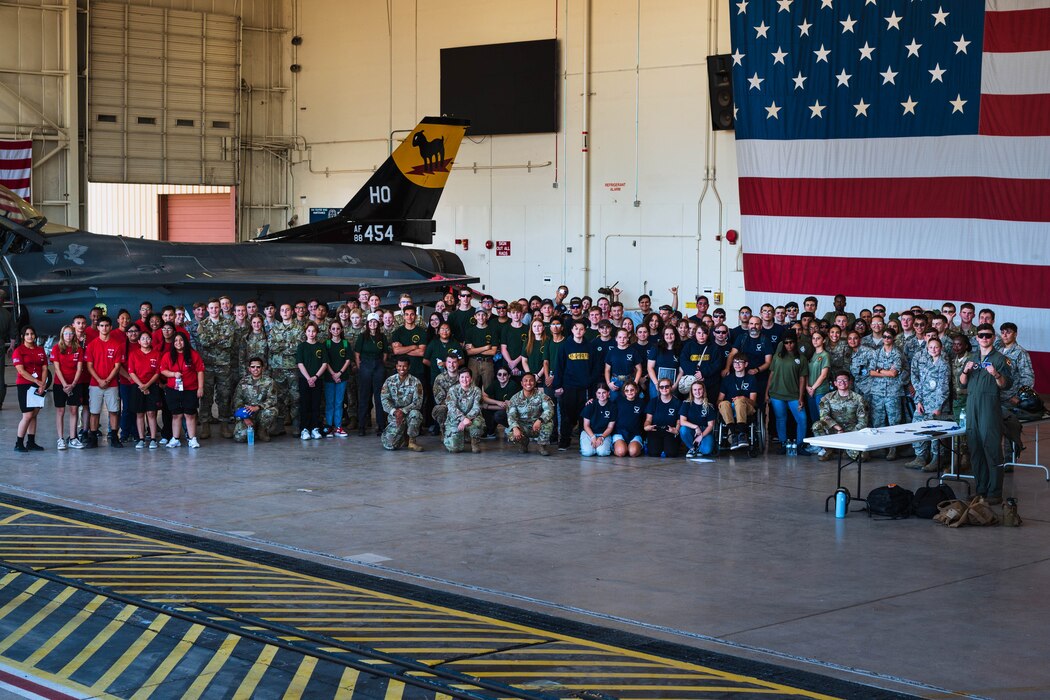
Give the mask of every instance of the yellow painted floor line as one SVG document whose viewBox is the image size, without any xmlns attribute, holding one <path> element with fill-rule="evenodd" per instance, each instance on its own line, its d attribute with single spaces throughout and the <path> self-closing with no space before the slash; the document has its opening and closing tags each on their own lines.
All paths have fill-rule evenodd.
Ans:
<svg viewBox="0 0 1050 700">
<path fill-rule="evenodd" d="M 13 523 L 28 514 L 30 512 L 22 510 L 24 511 L 17 512 L 1 520 L 0 521 L 0 525 L 8 525 Z"/>
<path fill-rule="evenodd" d="M 59 677 L 69 677 L 79 669 L 81 665 L 116 633 L 138 608 L 132 605 L 125 605 L 121 611 L 97 634 L 90 643 L 86 646 L 57 673 Z"/>
<path fill-rule="evenodd" d="M 278 650 L 277 646 L 267 645 L 262 650 L 254 663 L 245 676 L 240 686 L 234 693 L 234 697 L 243 698 L 253 697 L 252 696 L 262 677 L 268 669 Z"/>
<path fill-rule="evenodd" d="M 164 661 L 159 665 L 136 693 L 132 696 L 131 700 L 145 700 L 150 697 L 159 684 L 164 680 L 192 647 L 198 636 L 204 631 L 205 627 L 199 624 L 193 624 L 179 642 L 175 646 Z"/>
<path fill-rule="evenodd" d="M 182 696 L 182 700 L 195 700 L 201 696 L 214 676 L 220 671 L 231 655 L 241 638 L 231 635 L 224 640 L 206 666 L 195 681 Z"/>
<path fill-rule="evenodd" d="M 304 656 L 299 666 L 283 696 L 284 700 L 297 700 L 303 696 L 303 694 L 316 666 L 318 658 L 310 656 Z"/>
<path fill-rule="evenodd" d="M 166 615 L 158 615 L 146 629 L 125 651 L 96 682 L 92 687 L 93 690 L 102 691 L 106 688 L 135 661 L 148 644 L 153 641 L 163 628 L 172 618 Z"/>
<path fill-rule="evenodd" d="M 387 687 L 387 690 L 384 696 L 384 700 L 401 700 L 404 694 L 405 684 L 401 682 L 393 680 L 389 680 Z"/>
<path fill-rule="evenodd" d="M 22 604 L 31 598 L 47 583 L 46 579 L 38 579 L 1 608 L 0 609 L 0 619 L 5 617 Z"/>
<path fill-rule="evenodd" d="M 50 601 L 15 630 L 8 634 L 6 638 L 0 643 L 0 655 L 21 640 L 24 635 L 36 627 L 75 593 L 80 590 L 72 587 L 66 587 L 55 596 Z"/>
<path fill-rule="evenodd" d="M 42 646 L 23 661 L 27 666 L 34 666 L 45 657 L 59 644 L 63 641 L 91 616 L 107 599 L 104 595 L 97 595 L 86 604 L 83 609 L 78 612 Z"/>
</svg>

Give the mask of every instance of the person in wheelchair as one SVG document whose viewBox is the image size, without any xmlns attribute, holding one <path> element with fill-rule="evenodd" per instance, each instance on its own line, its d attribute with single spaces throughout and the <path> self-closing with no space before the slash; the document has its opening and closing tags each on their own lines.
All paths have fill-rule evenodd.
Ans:
<svg viewBox="0 0 1050 700">
<path fill-rule="evenodd" d="M 755 376 L 747 373 L 748 360 L 747 355 L 739 354 L 733 357 L 731 372 L 722 381 L 718 401 L 719 414 L 730 432 L 730 446 L 732 450 L 745 449 L 749 446 L 748 423 L 755 417 L 758 398 L 758 382 Z"/>
</svg>

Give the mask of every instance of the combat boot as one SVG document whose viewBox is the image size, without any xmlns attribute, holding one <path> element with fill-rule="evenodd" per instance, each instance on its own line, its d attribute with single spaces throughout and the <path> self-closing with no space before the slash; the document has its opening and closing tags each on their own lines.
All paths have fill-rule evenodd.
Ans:
<svg viewBox="0 0 1050 700">
<path fill-rule="evenodd" d="M 913 469 L 920 470 L 924 469 L 927 465 L 926 461 L 922 457 L 916 456 L 915 458 L 904 465 L 907 468 Z"/>
<path fill-rule="evenodd" d="M 271 442 L 271 437 L 267 429 L 261 425 L 256 428 L 256 438 L 263 442 Z"/>
<path fill-rule="evenodd" d="M 529 442 L 528 438 L 523 436 L 518 446 L 519 451 L 522 455 L 528 453 L 528 446 Z"/>
<path fill-rule="evenodd" d="M 472 437 L 471 440 L 471 453 L 481 453 L 480 439 Z"/>
<path fill-rule="evenodd" d="M 818 461 L 825 462 L 832 460 L 834 456 L 835 450 L 831 449 L 825 449 L 823 453 L 818 457 Z"/>
<path fill-rule="evenodd" d="M 539 444 L 538 447 L 539 454 L 543 456 L 550 456 L 551 453 L 547 444 Z"/>
<path fill-rule="evenodd" d="M 887 461 L 891 461 L 897 458 L 897 447 L 890 447 L 887 451 L 885 458 Z"/>
<path fill-rule="evenodd" d="M 221 434 L 223 438 L 228 439 L 233 438 L 233 427 L 230 423 L 222 422 L 221 427 Z"/>
<path fill-rule="evenodd" d="M 207 421 L 203 421 L 198 425 L 197 436 L 200 439 L 209 439 L 211 436 L 211 430 L 210 425 Z"/>
<path fill-rule="evenodd" d="M 416 452 L 421 452 L 425 449 L 416 442 L 415 438 L 409 437 L 407 444 L 407 449 Z"/>
</svg>

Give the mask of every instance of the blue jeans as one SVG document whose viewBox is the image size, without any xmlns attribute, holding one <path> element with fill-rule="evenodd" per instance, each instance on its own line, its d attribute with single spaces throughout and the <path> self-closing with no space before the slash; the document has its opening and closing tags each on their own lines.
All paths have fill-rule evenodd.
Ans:
<svg viewBox="0 0 1050 700">
<path fill-rule="evenodd" d="M 714 430 L 702 438 L 699 444 L 700 453 L 705 456 L 710 455 L 714 453 L 715 445 Z M 679 430 L 680 437 L 688 450 L 693 448 L 696 435 L 696 431 L 694 429 L 682 426 Z"/>
<path fill-rule="evenodd" d="M 806 422 L 807 428 L 819 420 L 819 401 L 827 394 L 826 390 L 825 392 L 817 392 L 813 397 L 807 397 L 808 419 Z"/>
<path fill-rule="evenodd" d="M 797 400 L 787 401 L 770 397 L 770 402 L 773 408 L 777 433 L 781 445 L 785 444 L 787 437 L 787 413 L 789 409 L 796 420 L 796 443 L 801 447 L 806 435 L 807 425 L 805 413 L 799 406 Z"/>
<path fill-rule="evenodd" d="M 333 429 L 341 427 L 343 412 L 343 403 L 346 390 L 346 382 L 324 382 L 325 415 L 325 425 L 332 427 Z"/>
</svg>

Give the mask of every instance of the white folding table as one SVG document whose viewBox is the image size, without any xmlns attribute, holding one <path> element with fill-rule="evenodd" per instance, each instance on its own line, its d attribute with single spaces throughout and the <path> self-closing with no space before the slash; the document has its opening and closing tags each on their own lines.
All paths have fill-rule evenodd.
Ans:
<svg viewBox="0 0 1050 700">
<path fill-rule="evenodd" d="M 852 464 L 857 464 L 857 494 L 850 494 L 850 500 L 867 501 L 861 494 L 862 463 L 867 452 L 901 446 L 919 442 L 951 438 L 965 434 L 965 429 L 958 426 L 955 422 L 930 420 L 921 422 L 876 428 L 869 428 L 848 432 L 807 438 L 804 442 L 821 448 L 838 450 L 837 489 L 842 487 L 842 470 Z M 849 458 L 844 461 L 843 457 L 846 451 L 856 451 L 861 453 L 856 460 Z M 830 502 L 836 497 L 834 493 L 825 500 L 825 511 L 828 511 Z M 951 472 L 954 473 L 954 452 L 953 450 Z"/>
</svg>

